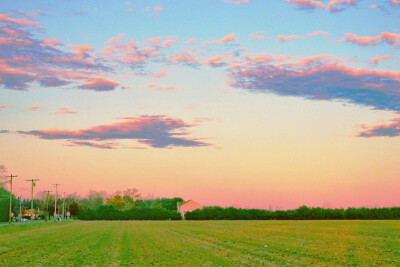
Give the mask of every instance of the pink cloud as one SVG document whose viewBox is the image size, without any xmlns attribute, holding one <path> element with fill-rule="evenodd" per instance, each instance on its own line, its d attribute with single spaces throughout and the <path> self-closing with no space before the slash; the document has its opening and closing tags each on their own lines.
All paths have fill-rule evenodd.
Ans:
<svg viewBox="0 0 400 267">
<path fill-rule="evenodd" d="M 371 37 L 369 36 L 359 36 L 355 34 L 349 33 L 345 33 L 345 36 L 344 41 L 354 43 L 363 46 L 368 46 L 378 44 L 381 38 L 380 37 L 380 36 Z"/>
<path fill-rule="evenodd" d="M 177 87 L 173 86 L 164 86 L 154 83 L 150 83 L 146 85 L 146 88 L 154 88 L 160 90 L 166 90 L 166 91 L 170 90 L 174 90 L 178 89 Z"/>
<path fill-rule="evenodd" d="M 180 119 L 173 118 L 162 116 L 141 116 L 139 117 L 132 117 L 120 118 L 122 121 L 110 124 L 100 125 L 92 127 L 86 129 L 68 130 L 50 129 L 46 130 L 18 131 L 17 134 L 29 135 L 37 137 L 41 139 L 50 140 L 66 140 L 70 142 L 70 145 L 79 145 L 90 146 L 100 148 L 104 148 L 97 145 L 104 146 L 106 141 L 131 140 L 156 148 L 189 147 L 208 146 L 210 145 L 195 138 L 185 137 L 190 134 L 185 130 L 199 124 L 193 124 L 187 123 Z M 115 147 L 118 144 L 114 143 L 110 146 Z"/>
<path fill-rule="evenodd" d="M 229 84 L 234 87 L 256 92 L 269 92 L 284 96 L 295 96 L 315 100 L 341 100 L 360 105 L 367 106 L 382 110 L 393 110 L 400 111 L 400 94 L 397 89 L 400 87 L 400 72 L 365 69 L 361 68 L 354 68 L 344 65 L 345 59 L 337 58 L 330 55 L 320 55 L 312 57 L 304 58 L 296 61 L 277 64 L 273 61 L 278 57 L 274 56 L 264 59 L 272 61 L 269 63 L 256 63 L 252 60 L 255 56 L 248 56 L 248 62 L 243 62 L 240 67 L 231 69 Z"/>
<path fill-rule="evenodd" d="M 208 58 L 207 61 L 206 65 L 216 66 L 220 66 L 224 64 L 224 62 L 223 61 L 225 57 L 221 55 L 216 55 L 216 56 Z"/>
<path fill-rule="evenodd" d="M 166 48 L 171 46 L 177 43 L 176 42 L 175 40 L 167 40 L 162 43 L 162 47 Z"/>
<path fill-rule="evenodd" d="M 396 118 L 392 120 L 391 119 L 391 123 L 384 124 L 368 125 L 363 124 L 357 126 L 363 130 L 355 135 L 357 136 L 355 137 L 368 137 L 366 138 L 373 137 L 395 137 L 400 136 L 400 118 Z"/>
<path fill-rule="evenodd" d="M 223 2 L 231 4 L 237 4 L 235 5 L 242 4 L 246 4 L 251 2 L 252 1 L 254 0 L 226 0 Z"/>
<path fill-rule="evenodd" d="M 30 106 L 32 107 L 28 107 L 27 110 L 34 111 L 36 111 L 44 108 L 44 106 Z"/>
<path fill-rule="evenodd" d="M 391 0 L 391 3 L 394 5 L 400 5 L 400 0 Z"/>
<path fill-rule="evenodd" d="M 74 53 L 73 54 L 77 56 L 85 56 L 89 55 L 87 53 L 92 51 L 95 49 L 92 46 L 88 44 L 83 44 L 85 45 L 67 45 L 67 47 L 73 48 L 76 50 L 72 52 Z"/>
<path fill-rule="evenodd" d="M 164 77 L 170 73 L 170 70 L 165 70 L 167 71 L 159 72 L 153 75 L 153 78 L 159 78 Z"/>
<path fill-rule="evenodd" d="M 253 53 L 245 53 L 244 55 L 244 59 L 242 60 L 239 59 L 233 60 L 229 63 L 229 69 L 235 69 L 248 68 L 254 66 L 272 63 L 277 62 L 282 62 L 290 58 L 292 58 L 292 56 L 284 55 L 280 55 L 276 56 L 266 52 L 262 52 L 264 53 L 251 54 Z"/>
<path fill-rule="evenodd" d="M 0 110 L 6 109 L 10 109 L 14 107 L 12 106 L 8 106 L 2 105 L 1 107 L 0 105 Z"/>
<path fill-rule="evenodd" d="M 194 38 L 192 38 L 190 39 L 186 41 L 185 40 L 185 44 L 189 44 L 194 42 L 198 39 Z"/>
<path fill-rule="evenodd" d="M 399 46 L 400 44 L 400 34 L 387 32 L 382 32 L 382 33 L 376 36 L 361 36 L 351 33 L 345 33 L 345 37 L 344 37 L 343 41 L 352 43 L 357 44 L 363 46 L 367 46 L 376 45 L 380 43 L 381 42 L 385 42 L 393 46 Z"/>
<path fill-rule="evenodd" d="M 157 51 L 160 47 L 160 42 L 162 39 L 162 37 L 152 37 L 142 42 L 148 44 L 152 44 L 152 47 L 145 47 L 142 49 L 138 46 L 141 44 L 130 39 L 126 41 L 121 43 L 121 39 L 126 34 L 118 34 L 117 36 L 110 38 L 107 43 L 110 44 L 104 48 L 99 54 L 104 55 L 107 59 L 112 61 L 116 61 L 120 63 L 127 64 L 134 66 L 138 64 L 145 64 L 149 59 L 158 57 L 163 55 L 162 53 Z M 172 45 L 172 42 L 167 42 L 166 45 Z"/>
<path fill-rule="evenodd" d="M 320 35 L 330 35 L 328 34 L 330 33 L 321 31 L 317 31 L 315 32 L 310 33 L 303 35 L 288 35 L 290 36 L 279 35 L 276 41 L 287 41 L 299 39 L 304 39 L 306 38 L 315 36 Z"/>
<path fill-rule="evenodd" d="M 124 35 L 125 37 L 126 33 L 120 33 L 116 36 L 112 37 L 107 40 L 107 43 L 112 44 L 118 44 L 123 37 Z"/>
<path fill-rule="evenodd" d="M 313 10 L 318 8 L 321 9 L 329 10 L 331 12 L 339 12 L 344 10 L 344 7 L 354 5 L 360 0 L 333 0 L 329 1 L 327 5 L 323 4 L 322 1 L 304 0 L 287 0 L 285 1 L 301 9 L 309 10 Z"/>
<path fill-rule="evenodd" d="M 7 48 L 2 50 L 2 58 L 0 58 L 0 85 L 5 88 L 16 90 L 28 90 L 31 83 L 36 82 L 45 87 L 58 87 L 70 84 L 74 86 L 78 84 L 82 84 L 82 80 L 88 80 L 94 77 L 104 77 L 111 74 L 112 69 L 104 64 L 110 64 L 106 60 L 101 60 L 96 57 L 85 55 L 93 49 L 89 45 L 75 46 L 75 53 L 68 53 L 60 49 L 62 45 L 58 40 L 50 38 L 37 39 L 39 28 L 30 26 L 38 23 L 27 23 L 10 17 L 2 15 L 0 22 L 0 41 L 1 45 Z M 30 46 L 27 54 L 26 46 Z"/>
<path fill-rule="evenodd" d="M 158 46 L 160 41 L 162 40 L 162 37 L 152 37 L 150 38 L 145 40 L 142 42 L 146 44 L 150 43 L 154 45 L 154 46 Z"/>
<path fill-rule="evenodd" d="M 163 7 L 159 5 L 155 6 L 152 6 L 154 7 L 148 6 L 146 7 L 144 11 L 148 13 L 147 14 L 148 16 L 152 16 L 159 17 L 160 12 L 163 10 Z M 150 13 L 153 11 L 154 11 L 154 13 Z"/>
<path fill-rule="evenodd" d="M 285 1 L 300 8 L 307 9 L 324 8 L 325 8 L 325 5 L 319 1 L 307 0 L 287 0 Z"/>
<path fill-rule="evenodd" d="M 19 39 L 3 37 L 0 37 L 0 46 L 3 45 L 23 46 L 28 46 L 32 44 L 33 43 L 29 40 Z"/>
<path fill-rule="evenodd" d="M 178 64 L 180 63 L 192 65 L 197 65 L 199 64 L 195 57 L 191 54 L 188 52 L 183 52 L 179 54 L 173 54 L 165 57 L 169 62 L 171 64 Z"/>
<path fill-rule="evenodd" d="M 298 68 L 300 68 L 311 67 L 316 64 L 318 65 L 330 63 L 334 62 L 338 63 L 342 60 L 332 55 L 318 55 L 316 56 L 306 57 L 301 59 L 297 61 L 282 63 L 277 66 L 283 67 Z"/>
<path fill-rule="evenodd" d="M 236 33 L 231 33 L 223 37 L 219 40 L 204 41 L 202 44 L 202 45 L 211 44 L 223 44 L 234 41 L 238 40 L 238 39 L 234 34 Z"/>
<path fill-rule="evenodd" d="M 375 9 L 379 7 L 378 5 L 370 5 L 369 8 L 371 9 Z"/>
<path fill-rule="evenodd" d="M 0 22 L 5 22 L 15 24 L 22 26 L 27 26 L 27 25 L 31 26 L 38 25 L 39 23 L 35 21 L 27 19 L 27 18 L 18 19 L 14 19 L 10 17 L 5 14 L 0 14 Z"/>
<path fill-rule="evenodd" d="M 372 63 L 377 64 L 381 61 L 384 61 L 389 59 L 390 58 L 392 57 L 388 55 L 386 55 L 384 56 L 371 58 L 367 60 Z"/>
<path fill-rule="evenodd" d="M 76 112 L 71 110 L 67 108 L 58 108 L 56 112 L 53 114 L 76 114 Z"/>
<path fill-rule="evenodd" d="M 254 40 L 253 39 L 261 40 L 265 38 L 265 36 L 257 34 L 251 33 L 249 35 L 250 39 Z"/>
<path fill-rule="evenodd" d="M 108 91 L 113 90 L 118 86 L 121 84 L 115 81 L 109 80 L 102 78 L 90 78 L 87 82 L 83 84 L 80 88 L 85 89 L 93 90 L 98 91 Z"/>
<path fill-rule="evenodd" d="M 53 48 L 56 48 L 62 44 L 56 39 L 50 38 L 44 38 L 41 44 L 39 44 L 43 47 L 47 47 L 46 46 Z"/>
</svg>

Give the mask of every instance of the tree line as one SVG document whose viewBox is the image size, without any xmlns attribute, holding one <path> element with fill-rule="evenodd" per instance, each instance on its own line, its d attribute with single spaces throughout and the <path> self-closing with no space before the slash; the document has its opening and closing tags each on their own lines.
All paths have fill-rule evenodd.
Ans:
<svg viewBox="0 0 400 267">
<path fill-rule="evenodd" d="M 188 220 L 344 220 L 359 219 L 357 220 L 396 219 L 400 219 L 400 207 L 382 208 L 367 208 L 363 207 L 359 208 L 335 209 L 327 209 L 323 208 L 302 206 L 297 209 L 289 210 L 277 210 L 275 211 L 259 209 L 240 209 L 231 207 L 225 208 L 215 206 L 213 207 L 206 207 L 185 213 L 185 219 Z"/>
<path fill-rule="evenodd" d="M 109 196 L 106 192 L 99 192 L 91 191 L 86 198 L 71 195 L 64 197 L 58 196 L 57 201 L 57 213 L 60 214 L 63 206 L 65 211 L 70 213 L 70 217 L 85 220 L 178 220 L 183 219 L 177 209 L 178 204 L 183 203 L 183 199 L 178 197 L 172 198 L 165 198 L 143 199 L 137 189 L 128 189 L 122 192 L 118 191 Z M 372 219 L 400 219 L 400 207 L 384 208 L 366 208 L 328 209 L 313 207 L 302 206 L 296 209 L 290 210 L 278 210 L 274 211 L 261 209 L 243 209 L 230 207 L 226 208 L 215 206 L 213 207 L 206 207 L 185 213 L 185 220 L 317 220 Z M 36 218 L 43 219 L 51 218 L 54 212 L 55 206 L 55 196 L 45 192 L 39 192 L 38 196 L 33 201 L 33 206 L 36 214 Z M 0 221 L 8 221 L 9 201 L 10 193 L 5 189 L 0 187 Z M 26 210 L 30 210 L 31 206 L 31 200 L 17 198 L 12 194 L 12 211 L 15 218 Z"/>
</svg>

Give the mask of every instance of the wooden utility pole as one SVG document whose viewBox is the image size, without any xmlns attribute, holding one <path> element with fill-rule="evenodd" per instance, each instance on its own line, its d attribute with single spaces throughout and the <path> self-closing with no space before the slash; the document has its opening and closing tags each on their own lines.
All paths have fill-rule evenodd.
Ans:
<svg viewBox="0 0 400 267">
<path fill-rule="evenodd" d="M 61 184 L 52 184 L 54 185 L 56 189 L 55 200 L 55 205 L 54 216 L 56 220 L 57 212 L 57 192 L 58 186 Z"/>
<path fill-rule="evenodd" d="M 9 176 L 5 176 L 8 178 L 10 178 L 10 198 L 9 213 L 9 224 L 11 224 L 11 220 L 12 208 L 12 179 L 16 177 L 19 177 L 17 176 L 13 176 L 12 174 Z"/>
<path fill-rule="evenodd" d="M 64 196 L 63 201 L 62 212 L 63 220 L 65 217 L 65 198 L 66 192 L 63 192 Z"/>
<path fill-rule="evenodd" d="M 21 205 L 21 197 L 19 197 L 20 208 L 19 217 L 20 222 L 22 218 Z"/>
<path fill-rule="evenodd" d="M 31 194 L 31 222 L 33 222 L 33 216 L 34 218 L 33 209 L 33 189 L 36 184 L 35 181 L 39 181 L 39 179 L 29 179 L 25 181 L 31 181 L 32 185 Z"/>
</svg>

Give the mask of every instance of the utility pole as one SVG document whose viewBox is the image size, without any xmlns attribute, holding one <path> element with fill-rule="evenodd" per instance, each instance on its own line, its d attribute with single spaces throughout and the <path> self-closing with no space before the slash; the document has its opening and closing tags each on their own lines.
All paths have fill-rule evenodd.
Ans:
<svg viewBox="0 0 400 267">
<path fill-rule="evenodd" d="M 31 194 L 31 222 L 33 222 L 33 216 L 34 218 L 33 209 L 33 188 L 36 184 L 35 181 L 39 181 L 39 179 L 29 179 L 25 181 L 31 181 L 32 185 Z"/>
<path fill-rule="evenodd" d="M 12 208 L 12 179 L 16 177 L 19 177 L 17 176 L 13 176 L 12 174 L 9 176 L 5 176 L 8 178 L 10 178 L 10 199 L 9 214 L 9 224 L 11 224 L 11 220 Z"/>
<path fill-rule="evenodd" d="M 21 201 L 21 197 L 19 197 L 20 208 L 19 217 L 20 222 L 22 218 L 21 207 L 21 203 L 22 205 Z"/>
<path fill-rule="evenodd" d="M 62 212 L 63 220 L 65 217 L 65 198 L 66 192 L 63 192 L 64 196 L 63 201 Z"/>
<path fill-rule="evenodd" d="M 57 212 L 57 192 L 58 186 L 61 184 L 52 184 L 54 185 L 56 189 L 55 200 L 55 205 L 54 216 L 56 220 Z"/>
</svg>

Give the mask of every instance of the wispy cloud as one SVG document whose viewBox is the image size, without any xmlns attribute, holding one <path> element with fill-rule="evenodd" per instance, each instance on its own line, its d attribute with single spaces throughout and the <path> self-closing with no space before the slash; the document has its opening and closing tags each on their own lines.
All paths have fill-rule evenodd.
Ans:
<svg viewBox="0 0 400 267">
<path fill-rule="evenodd" d="M 58 108 L 56 112 L 52 113 L 55 114 L 64 114 L 62 115 L 69 114 L 76 114 L 76 112 L 72 110 L 71 110 L 68 108 Z"/>
<path fill-rule="evenodd" d="M 246 4 L 251 2 L 254 0 L 224 0 L 225 3 L 233 4 L 237 5 L 242 4 Z"/>
<path fill-rule="evenodd" d="M 345 37 L 341 41 L 353 43 L 362 46 L 367 46 L 376 45 L 382 42 L 384 42 L 390 45 L 395 47 L 399 47 L 400 45 L 400 34 L 396 33 L 386 32 L 382 32 L 381 34 L 374 36 L 361 36 L 356 34 L 350 33 L 345 33 Z"/>
<path fill-rule="evenodd" d="M 363 130 L 356 134 L 356 136 L 359 137 L 395 137 L 400 136 L 400 118 L 394 118 L 390 123 L 373 125 L 367 125 L 363 124 L 358 126 Z"/>
<path fill-rule="evenodd" d="M 101 148 L 106 148 L 110 149 L 118 146 L 117 140 L 130 140 L 145 144 L 151 147 L 160 148 L 207 146 L 211 145 L 196 138 L 190 138 L 186 136 L 190 134 L 185 130 L 197 125 L 184 122 L 183 120 L 164 116 L 140 116 L 138 117 L 131 117 L 121 118 L 122 121 L 110 124 L 96 126 L 85 129 L 69 130 L 54 129 L 44 130 L 18 131 L 19 134 L 35 136 L 41 139 L 50 140 L 65 140 L 69 141 L 69 145 L 76 146 L 89 146 Z M 113 141 L 116 143 L 109 143 Z"/>
<path fill-rule="evenodd" d="M 85 89 L 99 91 L 109 91 L 113 90 L 118 86 L 121 84 L 115 81 L 109 80 L 102 78 L 89 78 L 87 82 L 80 86 L 81 89 Z"/>
<path fill-rule="evenodd" d="M 150 83 L 146 85 L 146 88 L 155 88 L 155 89 L 168 91 L 169 90 L 174 90 L 178 89 L 177 87 L 173 86 L 165 86 L 158 84 L 154 83 Z"/>
<path fill-rule="evenodd" d="M 289 3 L 301 10 L 307 10 L 324 9 L 329 11 L 333 13 L 343 11 L 346 7 L 350 6 L 354 6 L 360 0 L 331 0 L 325 5 L 322 1 L 306 0 L 287 0 L 285 1 Z"/>
<path fill-rule="evenodd" d="M 145 9 L 145 13 L 146 11 L 148 16 L 158 17 L 160 16 L 160 12 L 164 9 L 163 8 L 161 5 L 158 5 L 154 6 L 147 6 Z"/>
<path fill-rule="evenodd" d="M 225 44 L 230 42 L 237 41 L 238 39 L 235 35 L 235 33 L 230 33 L 218 40 L 203 41 L 202 44 L 202 45 L 213 44 Z"/>
<path fill-rule="evenodd" d="M 169 73 L 170 75 L 170 70 L 166 70 L 166 71 L 159 72 L 153 75 L 152 77 L 155 78 L 161 78 L 167 76 Z"/>
<path fill-rule="evenodd" d="M 257 40 L 261 40 L 265 39 L 265 36 L 260 34 L 254 33 L 250 33 L 249 36 L 250 39 L 252 40 L 256 39 Z"/>
<path fill-rule="evenodd" d="M 43 107 L 45 106 L 30 106 L 32 107 L 28 107 L 27 110 L 34 111 L 40 110 L 45 108 Z"/>
<path fill-rule="evenodd" d="M 385 61 L 391 58 L 391 56 L 387 55 L 384 56 L 371 58 L 368 59 L 368 60 L 370 63 L 377 64 L 382 61 Z"/>
<path fill-rule="evenodd" d="M 0 107 L 0 111 L 5 109 L 9 109 L 14 107 L 12 106 L 1 105 Z"/>
<path fill-rule="evenodd" d="M 320 31 L 315 31 L 317 32 L 308 33 L 304 35 L 289 35 L 287 36 L 283 35 L 279 35 L 276 40 L 277 41 L 289 41 L 293 40 L 304 39 L 315 36 L 322 35 L 329 35 L 329 33 L 328 32 Z"/>
</svg>

